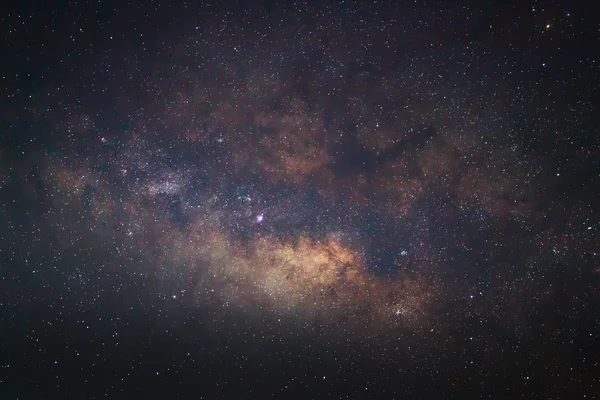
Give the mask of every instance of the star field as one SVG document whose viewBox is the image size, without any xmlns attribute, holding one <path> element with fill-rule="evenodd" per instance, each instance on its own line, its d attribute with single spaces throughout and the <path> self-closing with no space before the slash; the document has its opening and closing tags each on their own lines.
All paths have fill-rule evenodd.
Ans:
<svg viewBox="0 0 600 400">
<path fill-rule="evenodd" d="M 14 4 L 3 14 L 2 53 L 9 55 L 1 72 L 0 213 L 0 396 L 9 399 L 66 396 L 73 398 L 361 398 L 595 398 L 600 388 L 598 352 L 599 256 L 597 99 L 600 65 L 593 43 L 598 43 L 598 25 L 584 5 L 564 2 L 507 3 L 479 2 L 344 2 L 320 4 L 308 2 L 234 4 L 96 2 L 37 7 Z"/>
</svg>

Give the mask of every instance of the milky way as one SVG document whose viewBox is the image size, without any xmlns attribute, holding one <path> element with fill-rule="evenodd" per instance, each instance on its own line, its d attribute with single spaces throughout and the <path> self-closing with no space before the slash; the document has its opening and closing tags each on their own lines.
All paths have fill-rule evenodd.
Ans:
<svg viewBox="0 0 600 400">
<path fill-rule="evenodd" d="M 268 311 L 292 313 L 300 318 L 317 313 L 335 324 L 343 316 L 372 320 L 368 325 L 404 326 L 426 319 L 446 302 L 475 295 L 490 297 L 491 312 L 507 312 L 508 297 L 543 296 L 543 276 L 561 243 L 560 235 L 537 227 L 546 216 L 542 199 L 550 174 L 542 158 L 528 155 L 526 146 L 514 138 L 519 110 L 534 99 L 534 92 L 518 88 L 496 89 L 506 77 L 478 76 L 478 49 L 462 42 L 404 51 L 399 58 L 399 37 L 391 34 L 391 21 L 382 23 L 382 29 L 354 47 L 337 43 L 351 43 L 357 35 L 340 27 L 338 40 L 326 40 L 326 18 L 317 13 L 313 20 L 276 38 L 268 30 L 251 33 L 245 40 L 234 34 L 217 45 L 211 30 L 198 29 L 161 44 L 170 50 L 143 64 L 133 56 L 101 71 L 114 83 L 101 90 L 51 94 L 59 88 L 48 87 L 44 92 L 61 99 L 55 106 L 32 110 L 42 119 L 49 112 L 66 138 L 44 155 L 41 178 L 52 205 L 45 218 L 68 240 L 111 241 L 122 257 L 140 256 L 146 268 L 167 280 L 176 280 L 190 305 L 202 302 L 204 290 L 217 291 L 223 302 L 251 310 L 266 303 Z M 99 98 L 111 99 L 112 107 L 104 110 Z M 104 118 L 108 114 L 122 126 L 108 125 Z M 413 40 L 426 42 L 427 36 L 412 33 Z M 108 56 L 98 56 L 88 62 L 102 63 Z"/>
<path fill-rule="evenodd" d="M 83 237 L 103 242 L 109 239 L 124 257 L 141 256 L 146 267 L 165 279 L 178 281 L 190 304 L 201 303 L 204 290 L 217 291 L 223 302 L 251 310 L 266 302 L 269 311 L 292 313 L 300 318 L 316 313 L 335 324 L 344 316 L 369 320 L 368 326 L 405 326 L 425 319 L 449 301 L 474 295 L 489 297 L 493 313 L 509 312 L 506 299 L 543 294 L 543 276 L 561 237 L 535 228 L 545 217 L 541 199 L 550 174 L 542 159 L 527 155 L 525 146 L 514 139 L 515 115 L 533 93 L 523 93 L 514 106 L 515 91 L 494 89 L 502 78 L 476 77 L 477 67 L 468 67 L 479 55 L 466 44 L 455 44 L 450 57 L 443 47 L 410 52 L 399 62 L 396 50 L 378 55 L 376 62 L 368 58 L 373 46 L 395 48 L 385 28 L 369 41 L 342 52 L 337 44 L 318 38 L 324 22 L 318 18 L 310 25 L 303 26 L 290 47 L 276 48 L 270 35 L 258 34 L 236 46 L 212 45 L 211 57 L 202 53 L 201 33 L 192 32 L 168 44 L 170 51 L 153 64 L 140 87 L 132 75 L 140 66 L 124 65 L 114 78 L 122 85 L 108 89 L 122 128 L 107 127 L 95 92 L 83 94 L 75 107 L 71 93 L 64 95 L 63 112 L 52 111 L 66 137 L 43 159 L 42 180 L 53 206 L 46 216 L 71 242 Z M 446 57 L 466 68 L 454 71 L 448 68 Z M 354 33 L 341 31 L 343 42 L 351 42 Z M 72 229 L 70 220 L 83 221 L 83 229 Z M 549 243 L 540 243 L 540 237 L 550 234 Z"/>
<path fill-rule="evenodd" d="M 74 51 L 56 57 L 70 65 L 41 79 L 17 116 L 17 103 L 2 112 L 13 131 L 24 117 L 35 132 L 28 151 L 2 158 L 1 181 L 4 199 L 18 186 L 23 208 L 36 225 L 25 234 L 18 220 L 7 217 L 4 251 L 14 255 L 24 237 L 32 243 L 29 255 L 51 246 L 55 260 L 70 257 L 63 267 L 28 266 L 38 275 L 59 274 L 67 291 L 84 291 L 91 301 L 112 292 L 127 298 L 127 290 L 115 275 L 141 284 L 139 307 L 169 313 L 186 312 L 211 314 L 215 320 L 236 315 L 257 326 L 284 319 L 290 328 L 317 325 L 330 337 L 392 337 L 409 332 L 457 332 L 469 339 L 468 326 L 494 326 L 504 334 L 521 336 L 540 313 L 555 304 L 557 276 L 594 277 L 597 260 L 598 230 L 590 197 L 570 197 L 576 190 L 573 177 L 584 176 L 592 149 L 598 150 L 588 128 L 594 111 L 590 103 L 573 101 L 576 90 L 585 95 L 593 86 L 574 73 L 568 80 L 559 74 L 557 35 L 569 36 L 571 15 L 559 8 L 527 11 L 528 23 L 512 29 L 509 14 L 490 18 L 451 4 L 436 12 L 423 7 L 320 8 L 297 5 L 284 12 L 259 8 L 235 16 L 215 8 L 201 23 L 189 16 L 177 27 L 124 34 L 99 34 L 92 51 Z M 522 37 L 526 33 L 538 43 L 534 50 Z M 584 300 L 574 296 L 574 309 Z M 479 21 L 473 28 L 469 16 Z"/>
</svg>

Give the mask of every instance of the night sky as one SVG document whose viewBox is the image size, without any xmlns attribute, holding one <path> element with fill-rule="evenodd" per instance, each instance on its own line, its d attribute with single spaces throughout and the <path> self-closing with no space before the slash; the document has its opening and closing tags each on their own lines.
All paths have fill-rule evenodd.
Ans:
<svg viewBox="0 0 600 400">
<path fill-rule="evenodd" d="M 563 399 L 600 398 L 600 106 L 600 24 L 590 2 L 388 1 L 258 2 L 9 1 L 0 14 L 0 399 Z"/>
</svg>

